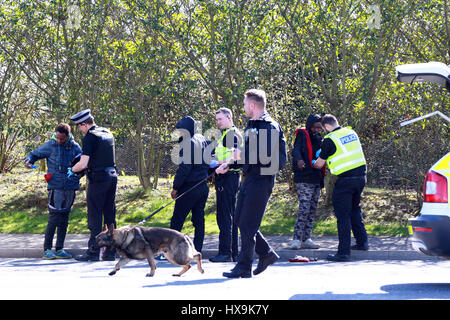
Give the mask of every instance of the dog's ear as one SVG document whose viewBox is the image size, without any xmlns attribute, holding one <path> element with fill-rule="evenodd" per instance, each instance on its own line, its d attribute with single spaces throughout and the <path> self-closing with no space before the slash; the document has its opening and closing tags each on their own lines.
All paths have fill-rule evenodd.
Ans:
<svg viewBox="0 0 450 320">
<path fill-rule="evenodd" d="M 108 229 L 108 231 L 111 235 L 113 233 L 114 229 L 114 224 L 112 223 L 107 227 Z"/>
</svg>

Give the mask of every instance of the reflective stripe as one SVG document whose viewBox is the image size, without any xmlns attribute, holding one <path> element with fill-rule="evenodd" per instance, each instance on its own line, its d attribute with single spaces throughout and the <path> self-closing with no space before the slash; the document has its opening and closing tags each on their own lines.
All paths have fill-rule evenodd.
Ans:
<svg viewBox="0 0 450 320">
<path fill-rule="evenodd" d="M 362 149 L 357 149 L 355 150 L 354 150 L 350 152 L 342 154 L 331 159 L 330 159 L 329 163 L 331 164 L 345 157 L 362 152 Z"/>
<path fill-rule="evenodd" d="M 344 163 L 338 166 L 337 166 L 330 170 L 330 171 L 333 175 L 334 173 L 339 171 L 347 167 L 350 167 L 360 162 L 365 162 L 365 158 L 360 158 L 358 159 Z"/>
<path fill-rule="evenodd" d="M 222 135 L 220 139 L 218 141 L 217 145 L 215 149 L 215 153 L 218 160 L 220 161 L 224 160 L 232 155 L 232 150 L 227 148 L 223 145 L 223 140 L 229 131 L 233 130 L 234 132 L 234 127 L 230 127 L 230 128 L 225 130 Z"/>
<path fill-rule="evenodd" d="M 363 165 L 366 165 L 366 162 L 360 141 L 355 131 L 354 131 L 349 127 L 345 128 L 342 128 L 326 135 L 325 138 L 330 138 L 336 146 L 336 152 L 327 158 L 327 164 L 332 174 L 339 175 L 345 172 Z"/>
<path fill-rule="evenodd" d="M 221 161 L 225 160 L 233 155 L 233 149 L 229 149 L 225 147 L 222 143 L 225 137 L 228 133 L 228 132 L 233 131 L 234 131 L 236 135 L 236 127 L 232 126 L 224 131 L 221 137 L 218 141 L 215 151 L 216 158 L 220 161 Z M 239 169 L 230 169 L 227 171 L 234 172 L 238 172 L 241 170 Z"/>
</svg>

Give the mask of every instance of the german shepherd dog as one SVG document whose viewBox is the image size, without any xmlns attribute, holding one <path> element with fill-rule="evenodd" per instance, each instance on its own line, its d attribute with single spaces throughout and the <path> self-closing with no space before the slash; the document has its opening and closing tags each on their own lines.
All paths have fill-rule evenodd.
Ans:
<svg viewBox="0 0 450 320">
<path fill-rule="evenodd" d="M 191 268 L 190 262 L 196 260 L 199 272 L 204 273 L 201 264 L 202 254 L 197 252 L 190 237 L 175 230 L 165 228 L 133 226 L 125 226 L 118 229 L 114 229 L 114 224 L 109 225 L 105 225 L 103 231 L 96 236 L 95 247 L 99 248 L 106 247 L 112 249 L 116 249 L 119 254 L 120 258 L 113 271 L 108 274 L 112 276 L 132 259 L 147 259 L 150 267 L 150 272 L 145 276 L 150 277 L 154 275 L 156 268 L 154 256 L 158 254 L 164 254 L 168 261 L 173 264 L 182 266 L 184 268 L 179 273 L 172 276 L 180 276 Z"/>
</svg>

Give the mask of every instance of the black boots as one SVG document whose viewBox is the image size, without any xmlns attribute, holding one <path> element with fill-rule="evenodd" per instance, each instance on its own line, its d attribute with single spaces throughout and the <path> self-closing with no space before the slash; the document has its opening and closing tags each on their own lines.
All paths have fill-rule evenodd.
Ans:
<svg viewBox="0 0 450 320">
<path fill-rule="evenodd" d="M 258 264 L 254 271 L 253 270 L 253 275 L 257 275 L 261 273 L 266 270 L 268 266 L 274 264 L 280 258 L 274 251 L 270 251 L 267 255 L 259 258 Z M 238 263 L 230 272 L 224 272 L 222 276 L 229 278 L 249 278 L 252 276 L 250 266 L 249 268 L 245 268 Z"/>
<path fill-rule="evenodd" d="M 99 250 L 94 250 L 88 249 L 84 254 L 76 256 L 75 260 L 84 262 L 85 261 L 100 261 L 99 254 Z M 115 257 L 116 253 L 115 250 L 112 250 L 106 249 L 104 254 L 102 258 L 102 261 L 115 261 Z"/>
<path fill-rule="evenodd" d="M 231 278 L 251 278 L 251 271 L 252 270 L 243 268 L 238 264 L 229 272 L 224 272 L 223 275 L 224 277 Z"/>
<path fill-rule="evenodd" d="M 268 254 L 263 257 L 260 257 L 256 268 L 253 272 L 254 275 L 257 275 L 265 271 L 268 266 L 274 263 L 280 258 L 274 251 L 270 251 Z"/>
</svg>

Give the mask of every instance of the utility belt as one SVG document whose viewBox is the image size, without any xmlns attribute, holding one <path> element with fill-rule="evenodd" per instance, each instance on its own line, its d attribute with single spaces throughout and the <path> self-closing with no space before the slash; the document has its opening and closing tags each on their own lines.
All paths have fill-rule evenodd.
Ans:
<svg viewBox="0 0 450 320">
<path fill-rule="evenodd" d="M 114 166 L 110 166 L 112 167 L 106 167 L 88 168 L 87 171 L 89 173 L 94 173 L 107 172 L 116 171 L 117 173 L 117 168 Z"/>
<path fill-rule="evenodd" d="M 117 170 L 115 166 L 113 167 L 92 168 L 87 168 L 87 177 L 90 183 L 98 183 L 102 182 L 107 181 L 110 179 L 115 178 L 117 179 Z"/>
<path fill-rule="evenodd" d="M 216 177 L 217 176 L 229 175 L 240 174 L 241 170 L 242 169 L 229 169 L 225 174 L 221 174 L 217 175 L 216 173 Z"/>
<path fill-rule="evenodd" d="M 352 180 L 367 179 L 367 176 L 365 175 L 359 175 L 357 176 L 338 176 L 337 180 Z"/>
</svg>

